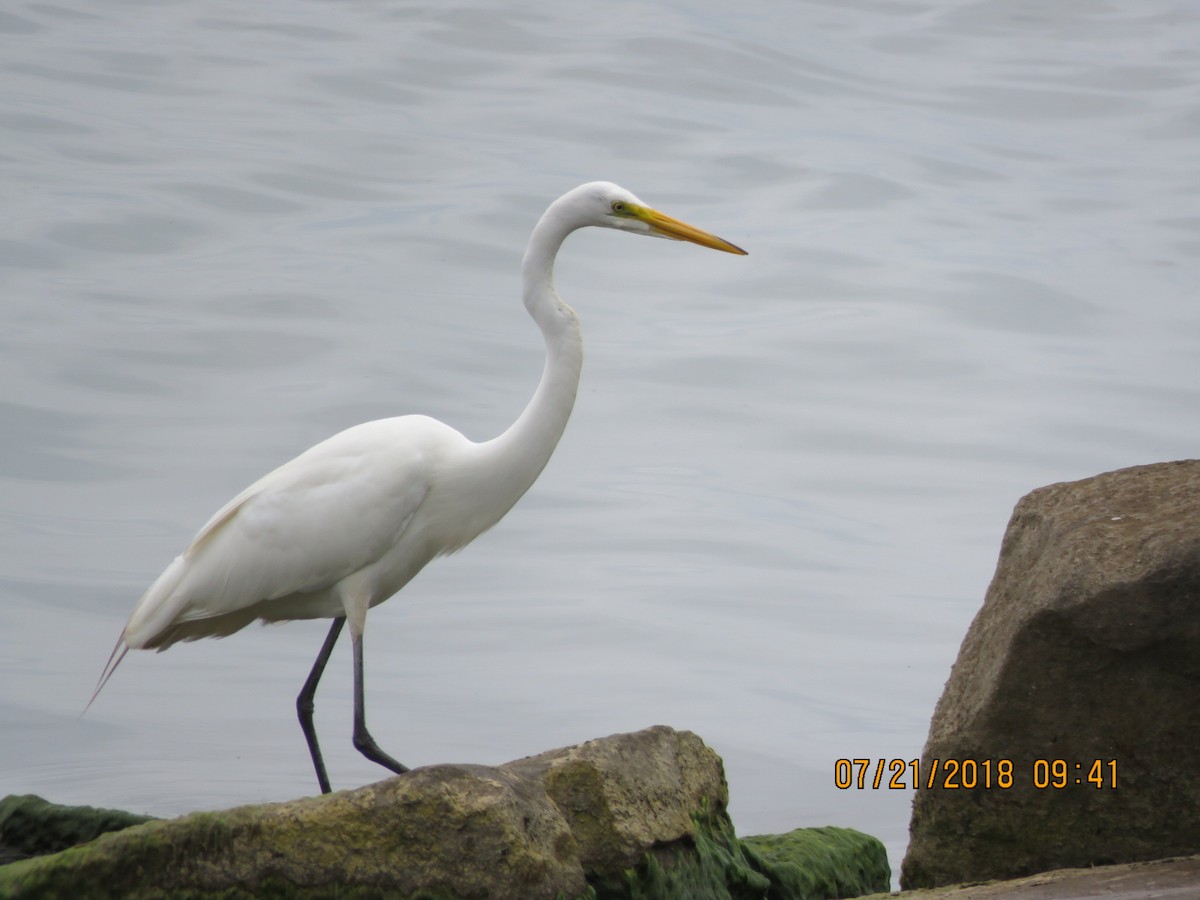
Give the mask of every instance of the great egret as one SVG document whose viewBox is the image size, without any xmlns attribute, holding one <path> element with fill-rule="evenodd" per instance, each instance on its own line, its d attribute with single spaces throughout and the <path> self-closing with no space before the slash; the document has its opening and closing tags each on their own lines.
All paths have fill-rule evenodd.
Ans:
<svg viewBox="0 0 1200 900">
<path fill-rule="evenodd" d="M 743 256 L 741 248 L 655 210 L 616 184 L 595 181 L 573 189 L 551 204 L 532 231 L 522 266 L 524 304 L 544 336 L 547 360 L 532 400 L 511 427 L 493 440 L 476 444 L 443 422 L 415 414 L 356 425 L 320 443 L 255 482 L 219 510 L 140 598 L 105 666 L 89 707 L 130 648 L 163 650 L 177 642 L 230 635 L 257 619 L 267 622 L 332 617 L 332 625 L 297 700 L 298 715 L 323 794 L 331 788 L 313 725 L 314 692 L 342 628 L 348 621 L 352 640 L 354 707 L 353 744 L 365 757 L 399 774 L 408 768 L 381 750 L 367 729 L 364 709 L 363 634 L 367 611 L 399 591 L 433 558 L 456 551 L 498 522 L 535 481 L 556 447 L 574 405 L 582 361 L 582 341 L 577 315 L 555 292 L 552 267 L 564 238 L 581 227 L 596 226 L 690 242 Z"/>
</svg>

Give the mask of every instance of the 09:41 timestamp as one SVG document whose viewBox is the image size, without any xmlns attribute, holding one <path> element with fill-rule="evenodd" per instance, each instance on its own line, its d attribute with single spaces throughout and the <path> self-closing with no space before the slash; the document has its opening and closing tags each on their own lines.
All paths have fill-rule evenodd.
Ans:
<svg viewBox="0 0 1200 900">
<path fill-rule="evenodd" d="M 837 759 L 834 768 L 834 783 L 838 789 L 879 789 L 902 790 L 920 787 L 951 790 L 980 788 L 1004 790 L 1031 785 L 1035 789 L 1063 789 L 1075 786 L 1090 786 L 1097 789 L 1117 787 L 1117 759 L 1074 762 L 1062 759 L 1034 759 L 1031 765 L 1018 767 L 1011 759 L 946 759 L 932 758 L 924 762 L 924 772 L 921 760 L 882 759 Z"/>
</svg>

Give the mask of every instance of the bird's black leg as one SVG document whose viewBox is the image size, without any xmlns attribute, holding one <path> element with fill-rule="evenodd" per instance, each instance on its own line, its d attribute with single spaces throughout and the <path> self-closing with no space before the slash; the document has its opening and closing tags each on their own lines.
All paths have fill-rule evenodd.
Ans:
<svg viewBox="0 0 1200 900">
<path fill-rule="evenodd" d="M 313 721 L 315 692 L 335 644 L 345 623 L 345 617 L 333 618 L 332 625 L 296 702 L 299 721 L 307 742 L 322 794 L 329 793 L 331 789 L 317 738 Z"/>
<path fill-rule="evenodd" d="M 352 628 L 351 634 L 353 654 L 354 720 L 353 741 L 354 747 L 367 758 L 398 774 L 409 772 L 408 768 L 381 750 L 367 729 L 365 717 L 362 636 Z"/>
</svg>

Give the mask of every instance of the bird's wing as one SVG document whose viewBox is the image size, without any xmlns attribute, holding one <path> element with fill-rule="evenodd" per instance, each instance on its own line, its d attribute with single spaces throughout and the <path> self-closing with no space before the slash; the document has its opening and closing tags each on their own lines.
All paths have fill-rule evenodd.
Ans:
<svg viewBox="0 0 1200 900">
<path fill-rule="evenodd" d="M 437 448 L 456 432 L 430 419 L 408 417 L 367 423 L 337 434 L 260 479 L 219 510 L 141 599 L 126 628 L 126 643 L 143 647 L 173 624 L 229 614 L 266 600 L 326 589 L 345 577 L 376 562 L 397 543 L 429 492 Z"/>
</svg>

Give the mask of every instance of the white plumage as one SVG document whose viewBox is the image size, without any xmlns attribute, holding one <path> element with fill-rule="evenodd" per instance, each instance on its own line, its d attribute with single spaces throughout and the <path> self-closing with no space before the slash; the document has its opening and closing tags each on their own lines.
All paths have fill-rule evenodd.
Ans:
<svg viewBox="0 0 1200 900">
<path fill-rule="evenodd" d="M 416 414 L 356 425 L 318 444 L 256 481 L 219 510 L 138 601 L 101 677 L 93 701 L 129 649 L 165 649 L 178 641 L 229 635 L 257 619 L 268 622 L 332 617 L 331 630 L 296 703 L 322 791 L 330 790 L 312 722 L 314 691 L 343 624 L 349 622 L 354 652 L 355 746 L 371 759 L 398 773 L 407 769 L 378 748 L 366 729 L 362 677 L 362 638 L 367 610 L 395 594 L 433 558 L 457 551 L 500 520 L 540 474 L 556 446 L 573 407 L 582 361 L 582 343 L 577 316 L 553 289 L 553 261 L 562 242 L 573 230 L 591 225 L 692 242 L 733 253 L 745 253 L 733 245 L 651 209 L 627 191 L 607 182 L 582 185 L 552 203 L 535 227 L 523 261 L 524 303 L 543 333 L 547 362 L 535 394 L 517 421 L 498 438 L 477 444 L 440 421 Z"/>
</svg>

